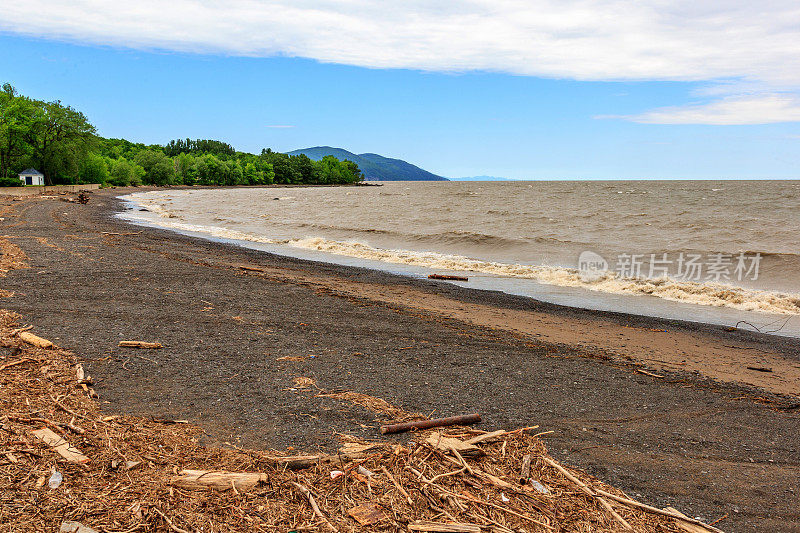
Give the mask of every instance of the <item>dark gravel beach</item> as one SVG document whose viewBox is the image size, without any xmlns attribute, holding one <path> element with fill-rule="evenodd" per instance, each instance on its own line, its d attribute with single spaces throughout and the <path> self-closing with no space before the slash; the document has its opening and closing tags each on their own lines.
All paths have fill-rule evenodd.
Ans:
<svg viewBox="0 0 800 533">
<path fill-rule="evenodd" d="M 120 208 L 119 190 L 94 192 L 88 205 L 62 202 L 56 198 L 15 201 L 0 196 L 2 234 L 27 254 L 29 268 L 9 272 L 0 287 L 15 292 L 1 306 L 18 312 L 34 331 L 85 358 L 107 411 L 189 420 L 203 426 L 210 441 L 259 448 L 294 448 L 301 452 L 333 446 L 336 432 L 376 438 L 379 417 L 362 407 L 316 395 L 321 391 L 348 390 L 375 396 L 410 411 L 439 416 L 478 412 L 483 416 L 482 428 L 513 428 L 538 424 L 554 457 L 582 468 L 651 505 L 671 506 L 709 521 L 724 517 L 716 526 L 726 531 L 800 531 L 800 400 L 795 378 L 800 372 L 800 341 L 703 325 L 569 309 L 524 298 L 359 269 L 297 260 L 121 223 L 111 216 Z M 120 339 L 162 342 L 163 350 L 137 350 L 117 347 Z M 752 376 L 744 370 L 721 374 L 719 367 L 756 365 L 748 357 L 773 370 Z M 294 385 L 294 377 L 312 377 L 316 386 L 302 390 Z M 306 357 L 301 361 L 277 361 L 285 356 Z M 666 361 L 678 348 L 687 355 Z M 664 364 L 648 359 L 664 353 Z"/>
</svg>

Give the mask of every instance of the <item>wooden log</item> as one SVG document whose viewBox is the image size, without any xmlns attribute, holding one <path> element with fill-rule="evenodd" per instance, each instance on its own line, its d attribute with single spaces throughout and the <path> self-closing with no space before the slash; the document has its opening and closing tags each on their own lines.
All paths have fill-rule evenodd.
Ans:
<svg viewBox="0 0 800 533">
<path fill-rule="evenodd" d="M 420 521 L 408 524 L 408 529 L 411 531 L 434 532 L 457 533 L 481 533 L 481 528 L 473 524 L 455 523 L 449 523 L 451 524 L 433 522 Z"/>
<path fill-rule="evenodd" d="M 190 490 L 216 490 L 220 491 L 233 490 L 240 492 L 245 492 L 251 490 L 260 484 L 267 481 L 268 477 L 266 473 L 239 473 L 220 471 L 211 471 L 184 469 L 170 479 L 170 484 L 177 487 Z"/>
<path fill-rule="evenodd" d="M 37 336 L 27 331 L 23 331 L 18 334 L 19 338 L 25 342 L 40 348 L 47 349 L 53 348 L 53 343 L 46 339 Z"/>
<path fill-rule="evenodd" d="M 464 281 L 468 281 L 468 278 L 463 276 L 435 274 L 431 274 L 427 277 L 430 279 L 443 280 Z"/>
<path fill-rule="evenodd" d="M 157 342 L 135 341 L 120 341 L 118 345 L 120 347 L 129 347 L 143 349 L 159 349 L 164 348 L 162 344 Z"/>
<path fill-rule="evenodd" d="M 91 460 L 75 448 L 65 439 L 48 428 L 43 428 L 30 432 L 35 436 L 49 446 L 67 460 L 74 463 L 81 464 L 85 464 Z"/>
<path fill-rule="evenodd" d="M 381 434 L 385 434 L 398 433 L 418 429 L 424 429 L 454 425 L 463 425 L 477 423 L 481 422 L 481 416 L 477 413 L 473 414 L 463 415 L 436 419 L 415 421 L 381 426 L 380 430 Z"/>
</svg>

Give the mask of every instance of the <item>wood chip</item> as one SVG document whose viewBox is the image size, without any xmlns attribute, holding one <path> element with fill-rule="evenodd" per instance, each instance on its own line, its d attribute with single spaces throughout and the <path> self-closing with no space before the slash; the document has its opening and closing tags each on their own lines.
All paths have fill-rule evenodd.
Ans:
<svg viewBox="0 0 800 533">
<path fill-rule="evenodd" d="M 380 507 L 373 503 L 366 503 L 352 508 L 347 511 L 350 516 L 352 517 L 362 525 L 373 525 L 383 521 L 388 520 L 388 516 Z"/>
</svg>

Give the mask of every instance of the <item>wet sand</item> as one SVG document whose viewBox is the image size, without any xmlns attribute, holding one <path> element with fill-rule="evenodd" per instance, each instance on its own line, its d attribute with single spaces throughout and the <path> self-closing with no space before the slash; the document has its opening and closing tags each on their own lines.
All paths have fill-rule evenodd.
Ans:
<svg viewBox="0 0 800 533">
<path fill-rule="evenodd" d="M 351 390 L 379 397 L 409 410 L 442 415 L 480 411 L 486 428 L 538 425 L 555 432 L 547 438 L 552 454 L 658 506 L 671 505 L 709 520 L 729 515 L 717 525 L 727 531 L 800 531 L 796 482 L 800 475 L 800 341 L 697 324 L 572 309 L 493 292 L 469 290 L 446 283 L 405 278 L 378 272 L 291 259 L 125 224 L 111 218 L 118 205 L 119 190 L 94 193 L 88 206 L 43 199 L 14 202 L 0 197 L 4 219 L 0 232 L 27 254 L 30 268 L 12 271 L 0 283 L 15 295 L 2 300 L 2 306 L 19 312 L 36 330 L 84 357 L 108 411 L 185 418 L 203 425 L 210 441 L 262 448 L 294 446 L 298 451 L 332 446 L 335 431 L 375 437 L 376 416 L 363 408 L 316 395 L 317 390 L 295 390 L 292 378 L 307 375 L 323 390 Z M 118 340 L 161 341 L 166 349 L 146 352 L 117 348 Z M 282 356 L 316 356 L 300 362 L 276 361 Z M 771 368 L 772 372 L 748 371 L 747 366 Z"/>
</svg>

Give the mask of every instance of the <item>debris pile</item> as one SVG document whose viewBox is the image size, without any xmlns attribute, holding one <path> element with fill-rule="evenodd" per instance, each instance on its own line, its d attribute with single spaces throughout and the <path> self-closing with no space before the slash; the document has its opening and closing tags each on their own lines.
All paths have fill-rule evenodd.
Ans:
<svg viewBox="0 0 800 533">
<path fill-rule="evenodd" d="M 15 314 L 0 312 L 0 529 L 10 524 L 14 531 L 221 531 L 317 531 L 548 532 L 629 531 L 650 532 L 719 531 L 671 511 L 652 508 L 629 499 L 622 492 L 576 470 L 567 469 L 550 458 L 534 428 L 487 432 L 460 425 L 417 432 L 405 441 L 367 442 L 343 435 L 341 450 L 332 454 L 299 455 L 202 446 L 199 427 L 127 416 L 106 416 L 92 398 L 91 379 L 71 354 L 17 327 Z M 352 401 L 366 401 L 358 395 L 338 393 Z M 378 409 L 391 410 L 388 403 Z"/>
</svg>

